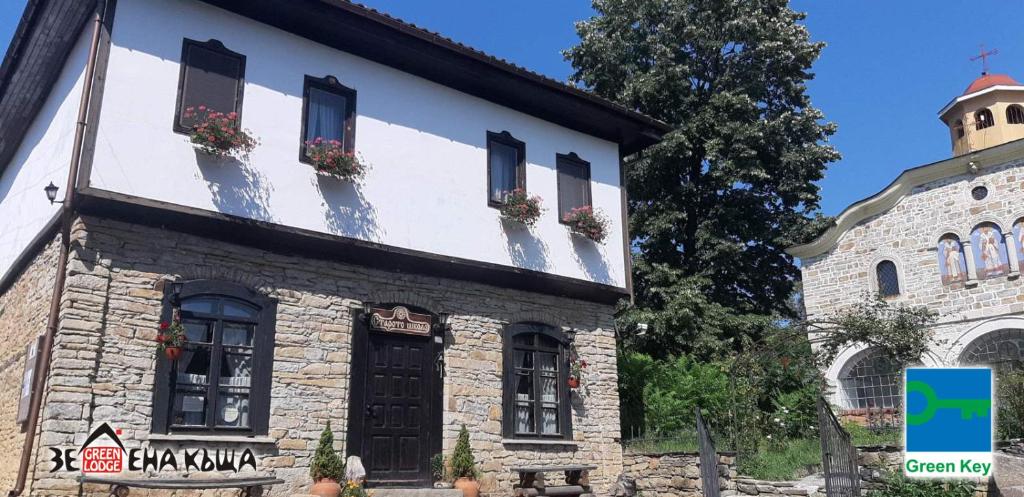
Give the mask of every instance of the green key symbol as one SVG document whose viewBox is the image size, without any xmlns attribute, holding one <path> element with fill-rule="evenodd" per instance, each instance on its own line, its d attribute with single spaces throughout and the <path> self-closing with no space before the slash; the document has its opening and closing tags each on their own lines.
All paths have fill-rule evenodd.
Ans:
<svg viewBox="0 0 1024 497">
<path fill-rule="evenodd" d="M 907 425 L 921 425 L 931 420 L 939 409 L 959 409 L 961 419 L 968 420 L 975 416 L 985 416 L 991 408 L 991 399 L 939 399 L 930 385 L 921 381 L 907 381 L 907 393 L 917 392 L 923 395 L 926 401 L 926 406 L 924 410 L 916 414 L 907 412 Z"/>
</svg>

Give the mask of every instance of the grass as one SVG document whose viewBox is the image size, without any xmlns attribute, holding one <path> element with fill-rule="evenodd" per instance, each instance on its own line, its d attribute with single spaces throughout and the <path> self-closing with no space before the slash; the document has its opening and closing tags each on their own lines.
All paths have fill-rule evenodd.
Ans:
<svg viewBox="0 0 1024 497">
<path fill-rule="evenodd" d="M 809 466 L 821 464 L 821 454 L 820 441 L 816 438 L 811 439 L 797 439 L 787 440 L 780 446 L 770 447 L 766 444 L 761 446 L 759 451 L 755 454 L 740 458 L 737 469 L 740 475 L 762 480 L 790 480 L 800 474 Z"/>
<path fill-rule="evenodd" d="M 850 434 L 853 445 L 858 446 L 902 445 L 902 431 L 897 428 L 873 431 L 866 427 L 853 423 L 844 423 L 843 428 Z"/>
</svg>

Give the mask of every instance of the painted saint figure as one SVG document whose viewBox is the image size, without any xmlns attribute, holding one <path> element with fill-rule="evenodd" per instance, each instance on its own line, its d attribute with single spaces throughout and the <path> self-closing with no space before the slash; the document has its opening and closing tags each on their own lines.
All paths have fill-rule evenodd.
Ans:
<svg viewBox="0 0 1024 497">
<path fill-rule="evenodd" d="M 972 233 L 972 239 L 978 249 L 975 255 L 978 268 L 978 277 L 983 278 L 993 277 L 1005 274 L 1008 270 L 1007 255 L 1003 237 L 1000 229 L 997 225 L 986 223 L 975 228 Z"/>
<path fill-rule="evenodd" d="M 955 240 L 951 238 L 946 238 L 943 243 L 944 255 L 944 259 L 947 277 L 952 281 L 958 281 L 963 279 L 961 269 L 961 260 L 959 243 Z"/>
<path fill-rule="evenodd" d="M 998 272 L 1000 264 L 999 245 L 996 234 L 991 227 L 982 227 L 980 235 L 982 258 L 985 266 L 986 274 L 992 274 Z"/>
</svg>

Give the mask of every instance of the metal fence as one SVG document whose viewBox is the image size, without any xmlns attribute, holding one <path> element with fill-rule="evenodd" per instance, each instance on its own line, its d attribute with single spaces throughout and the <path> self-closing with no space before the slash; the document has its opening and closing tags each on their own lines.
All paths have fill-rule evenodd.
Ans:
<svg viewBox="0 0 1024 497">
<path fill-rule="evenodd" d="M 822 453 L 822 461 L 827 497 L 860 497 L 860 481 L 857 462 L 857 453 L 848 433 L 844 430 L 825 399 L 819 397 L 817 405 Z"/>
<path fill-rule="evenodd" d="M 700 412 L 699 406 L 695 411 L 696 429 L 698 437 L 699 451 L 699 464 L 703 496 L 706 497 L 720 497 L 720 490 L 718 466 L 718 456 L 712 435 Z"/>
</svg>

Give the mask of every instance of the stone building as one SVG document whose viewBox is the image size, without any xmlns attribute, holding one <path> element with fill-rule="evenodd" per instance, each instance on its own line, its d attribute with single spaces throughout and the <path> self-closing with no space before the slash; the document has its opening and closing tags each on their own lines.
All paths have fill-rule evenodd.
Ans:
<svg viewBox="0 0 1024 497">
<path fill-rule="evenodd" d="M 302 494 L 309 484 L 308 468 L 320 434 L 330 420 L 339 452 L 362 457 L 371 486 L 429 487 L 431 457 L 450 453 L 461 425 L 469 427 L 485 495 L 510 492 L 514 465 L 588 464 L 595 491 L 606 491 L 622 471 L 613 315 L 618 301 L 631 295 L 622 159 L 656 142 L 668 130 L 664 124 L 360 5 L 323 0 L 32 0 L 0 69 L 0 342 L 0 492 L 25 495 L 106 495 L 107 488 L 77 480 L 119 461 L 119 479 L 272 476 L 283 480 L 269 495 Z M 198 148 L 216 132 L 236 138 L 244 132 L 259 139 L 249 154 L 219 158 Z M 514 188 L 541 197 L 544 209 L 531 226 L 503 215 Z M 364 174 L 347 177 L 317 170 L 316 146 L 356 160 Z M 582 208 L 606 217 L 603 236 L 584 237 L 570 222 Z M 179 357 L 159 350 L 156 339 L 181 326 L 187 338 Z M 196 131 L 208 110 L 227 114 L 209 135 Z M 186 462 L 197 453 L 231 465 Z"/>
<path fill-rule="evenodd" d="M 801 260 L 806 310 L 810 319 L 821 318 L 876 293 L 889 301 L 927 307 L 939 315 L 935 330 L 936 343 L 922 362 L 930 366 L 993 364 L 1024 359 L 1024 297 L 1022 293 L 1021 268 L 1024 263 L 1024 139 L 1024 86 L 1008 76 L 984 74 L 940 111 L 941 120 L 949 127 L 954 157 L 905 170 L 885 190 L 849 206 L 837 217 L 835 225 L 810 243 L 790 248 L 787 252 Z M 843 351 L 825 374 L 833 388 L 833 402 L 852 415 L 867 409 L 896 407 L 902 394 L 897 371 L 878 351 L 860 346 Z"/>
</svg>

